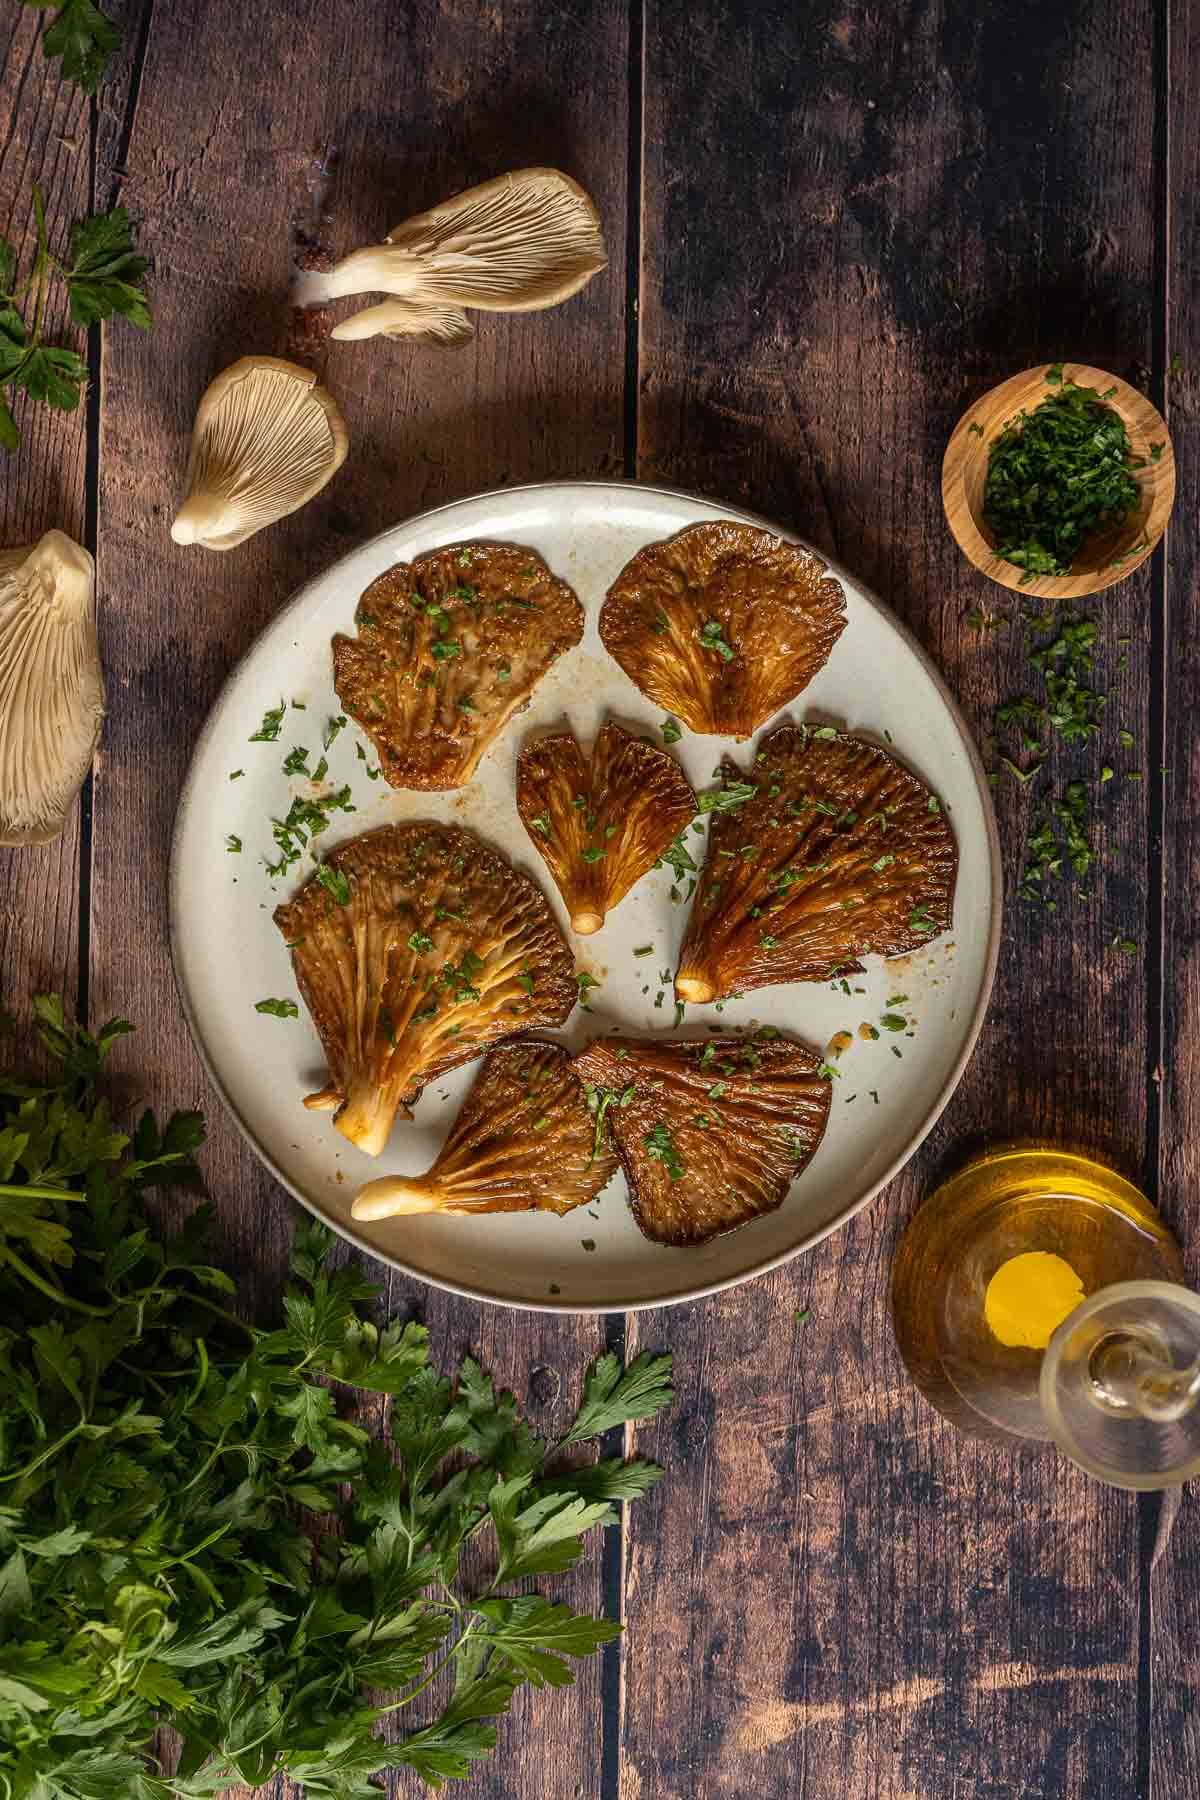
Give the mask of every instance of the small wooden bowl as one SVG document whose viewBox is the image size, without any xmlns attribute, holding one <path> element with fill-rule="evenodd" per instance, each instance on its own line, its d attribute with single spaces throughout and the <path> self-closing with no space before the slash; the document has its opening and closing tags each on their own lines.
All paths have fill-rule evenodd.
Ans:
<svg viewBox="0 0 1200 1800">
<path fill-rule="evenodd" d="M 1149 400 L 1114 374 L 1086 365 L 1063 364 L 1063 378 L 1105 394 L 1114 389 L 1105 402 L 1124 420 L 1134 458 L 1145 458 L 1143 467 L 1133 472 L 1142 494 L 1141 505 L 1118 526 L 1102 529 L 1086 542 L 1069 575 L 1022 578 L 1022 569 L 995 555 L 995 535 L 983 516 L 983 500 L 991 443 L 1009 421 L 1022 410 L 1031 411 L 1057 389 L 1046 382 L 1047 365 L 1043 364 L 1007 379 L 982 397 L 958 421 L 947 446 L 942 467 L 942 498 L 947 521 L 959 546 L 974 565 L 997 584 L 1033 595 L 1066 600 L 1100 591 L 1134 572 L 1150 555 L 1162 536 L 1175 498 L 1175 462 L 1166 423 Z M 1151 445 L 1163 445 L 1157 461 L 1151 459 Z"/>
</svg>

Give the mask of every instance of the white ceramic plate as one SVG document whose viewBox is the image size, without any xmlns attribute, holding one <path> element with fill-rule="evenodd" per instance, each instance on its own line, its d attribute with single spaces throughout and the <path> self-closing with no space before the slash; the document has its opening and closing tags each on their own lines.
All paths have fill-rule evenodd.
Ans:
<svg viewBox="0 0 1200 1800">
<path fill-rule="evenodd" d="M 841 1028 L 856 1033 L 836 1083 L 830 1124 L 821 1147 L 778 1211 L 694 1250 L 650 1244 L 633 1224 L 619 1173 L 594 1207 L 567 1215 L 426 1216 L 352 1226 L 349 1203 L 359 1183 L 381 1173 L 422 1171 L 434 1156 L 476 1070 L 472 1064 L 424 1092 L 411 1123 L 399 1123 L 382 1158 L 368 1159 L 300 1100 L 323 1080 L 323 1056 L 303 1007 L 295 1021 L 256 1014 L 256 999 L 296 995 L 288 954 L 270 912 L 293 884 L 268 880 L 271 828 L 303 786 L 281 773 L 285 753 L 298 743 L 318 754 L 325 720 L 340 710 L 331 681 L 330 637 L 351 626 L 360 593 L 387 566 L 445 544 L 479 538 L 531 545 L 578 592 L 589 621 L 583 644 L 560 659 L 463 791 L 443 795 L 397 792 L 367 778 L 350 725 L 330 750 L 331 779 L 351 782 L 357 813 L 337 816 L 321 848 L 384 822 L 424 817 L 467 824 L 539 881 L 583 967 L 603 982 L 560 1034 L 571 1047 L 615 1026 L 638 1034 L 673 1030 L 671 978 L 687 906 L 671 904 L 669 870 L 646 876 L 593 938 L 571 939 L 561 901 L 515 813 L 513 764 L 529 731 L 565 719 L 587 741 L 609 712 L 657 733 L 663 718 L 601 648 L 596 623 L 606 588 L 637 549 L 703 519 L 767 520 L 685 494 L 632 484 L 572 482 L 511 489 L 451 503 L 381 534 L 304 588 L 266 629 L 227 682 L 202 732 L 179 805 L 173 848 L 170 901 L 174 964 L 188 1020 L 212 1079 L 256 1153 L 293 1194 L 345 1236 L 402 1270 L 464 1295 L 516 1306 L 568 1310 L 626 1310 L 689 1299 L 758 1274 L 817 1242 L 877 1194 L 926 1136 L 957 1084 L 980 1027 L 995 970 L 1001 885 L 995 822 L 979 758 L 942 680 L 905 628 L 843 568 L 832 566 L 846 589 L 848 624 L 827 665 L 784 716 L 839 724 L 886 741 L 942 795 L 961 850 L 953 932 L 922 951 L 888 963 L 874 957 L 849 996 L 825 983 L 764 988 L 722 1008 L 689 1007 L 685 1029 L 776 1024 L 820 1048 Z M 754 747 L 687 733 L 674 748 L 696 788 L 708 786 L 726 748 L 748 768 Z M 912 1031 L 865 1042 L 856 1034 L 902 992 Z M 264 714 L 283 698 L 291 702 L 277 743 L 249 743 Z M 226 854 L 227 835 L 242 839 L 243 854 Z M 698 863 L 704 839 L 689 837 Z M 631 955 L 649 942 L 654 956 Z"/>
</svg>

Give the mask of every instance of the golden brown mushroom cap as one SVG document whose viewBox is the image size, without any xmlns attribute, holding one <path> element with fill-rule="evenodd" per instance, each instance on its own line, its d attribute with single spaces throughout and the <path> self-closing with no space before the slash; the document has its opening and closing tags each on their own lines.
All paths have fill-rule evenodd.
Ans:
<svg viewBox="0 0 1200 1800">
<path fill-rule="evenodd" d="M 631 1209 L 642 1232 L 657 1243 L 678 1246 L 697 1245 L 777 1208 L 821 1142 L 830 1109 L 830 1081 L 817 1073 L 821 1059 L 793 1038 L 759 1033 L 754 1036 L 722 1036 L 699 1042 L 622 1038 L 597 1039 L 575 1060 L 578 1073 L 596 1087 L 627 1178 Z"/>
<path fill-rule="evenodd" d="M 601 611 L 599 629 L 605 647 L 641 691 L 696 732 L 746 738 L 801 691 L 824 664 L 845 624 L 844 592 L 815 554 L 763 530 L 734 522 L 716 521 L 696 525 L 636 553 L 611 586 Z"/>
<path fill-rule="evenodd" d="M 443 790 L 463 786 L 513 713 L 524 704 L 556 658 L 582 639 L 584 612 L 570 586 L 553 575 L 537 553 L 510 544 L 474 543 L 452 545 L 386 571 L 364 591 L 356 613 L 357 638 L 339 635 L 333 639 L 334 681 L 341 704 L 375 743 L 385 777 L 394 787 Z"/>
<path fill-rule="evenodd" d="M 653 865 L 696 814 L 696 798 L 674 757 L 609 721 L 601 728 L 587 760 L 570 731 L 544 735 L 522 749 L 517 766 L 517 807 L 526 829 L 556 882 L 576 932 L 587 935 L 600 929 L 606 916 Z"/>
<path fill-rule="evenodd" d="M 490 1050 L 434 1164 L 420 1177 L 383 1177 L 362 1187 L 352 1204 L 352 1216 L 362 1221 L 432 1211 L 465 1214 L 543 1210 L 562 1215 L 595 1199 L 615 1172 L 616 1158 L 603 1134 L 601 1143 L 569 1053 L 561 1046 L 523 1039 Z"/>
<path fill-rule="evenodd" d="M 940 802 L 918 777 L 880 747 L 826 727 L 782 726 L 765 739 L 745 780 L 755 792 L 739 806 L 714 814 L 703 872 L 693 899 L 676 978 L 677 997 L 699 1004 L 764 985 L 821 979 L 858 970 L 862 954 L 894 956 L 922 946 L 951 925 L 958 852 Z M 743 781 L 742 771 L 729 761 L 721 769 L 726 786 Z"/>
<path fill-rule="evenodd" d="M 406 1117 L 425 1085 L 504 1038 L 566 1020 L 576 1000 L 574 962 L 541 892 L 493 849 L 468 830 L 429 822 L 380 827 L 337 848 L 293 899 L 277 908 L 273 919 L 291 947 L 295 976 L 324 1048 L 330 1080 L 317 1099 L 321 1107 L 337 1101 L 336 1128 L 370 1155 L 382 1151 L 397 1113 Z"/>
</svg>

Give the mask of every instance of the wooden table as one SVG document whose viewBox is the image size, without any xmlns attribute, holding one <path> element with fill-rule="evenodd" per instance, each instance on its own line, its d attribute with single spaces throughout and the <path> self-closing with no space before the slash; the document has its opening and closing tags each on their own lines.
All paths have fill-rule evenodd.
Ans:
<svg viewBox="0 0 1200 1800">
<path fill-rule="evenodd" d="M 1047 1452 L 994 1450 L 953 1434 L 905 1380 L 886 1311 L 896 1235 L 950 1152 L 972 1139 L 1040 1132 L 1098 1147 L 1147 1188 L 1195 1256 L 1200 976 L 1192 915 L 1200 862 L 1196 513 L 1200 495 L 1200 298 L 1195 197 L 1200 138 L 1200 18 L 1188 0 L 996 0 L 982 7 L 747 0 L 341 0 L 116 0 L 126 45 L 92 107 L 44 64 L 36 15 L 8 6 L 0 193 L 10 236 L 28 245 L 34 180 L 57 217 L 124 199 L 154 260 L 152 335 L 117 324 L 92 345 L 93 387 L 74 417 L 25 408 L 25 444 L 3 473 L 3 544 L 61 525 L 96 549 L 110 714 L 91 789 L 56 847 L 0 855 L 0 969 L 7 1000 L 62 986 L 97 1018 L 123 1009 L 140 1025 L 128 1062 L 157 1102 L 207 1105 L 223 1250 L 262 1307 L 273 1297 L 294 1214 L 207 1093 L 174 992 L 166 941 L 165 864 L 175 798 L 200 724 L 229 667 L 294 587 L 357 542 L 417 509 L 488 486 L 553 476 L 637 475 L 748 503 L 833 551 L 888 599 L 936 657 L 982 737 L 998 699 L 1029 685 L 1025 633 L 976 629 L 968 616 L 998 597 L 955 550 L 941 518 L 937 467 L 951 424 L 966 403 L 1007 372 L 1066 355 L 1122 372 L 1170 412 L 1181 487 L 1167 552 L 1103 597 L 1100 678 L 1145 779 L 1110 782 L 1096 808 L 1101 858 L 1090 904 L 1070 889 L 1050 914 L 1011 893 L 1034 798 L 1006 776 L 996 791 L 1011 889 L 994 1007 L 960 1091 L 912 1167 L 849 1228 L 768 1279 L 703 1304 L 621 1320 L 522 1317 L 454 1301 L 381 1273 L 389 1305 L 418 1304 L 446 1354 L 471 1345 L 523 1394 L 541 1367 L 572 1380 L 600 1346 L 673 1348 L 679 1401 L 638 1443 L 670 1476 L 563 1590 L 575 1604 L 621 1612 L 627 1636 L 568 1693 L 525 1696 L 473 1795 L 531 1800 L 1059 1800 L 1177 1800 L 1200 1793 L 1194 1648 L 1200 1623 L 1200 1520 L 1196 1500 L 1104 1492 Z M 331 210 L 338 254 L 465 185 L 521 163 L 561 164 L 597 196 L 612 247 L 609 271 L 559 312 L 483 320 L 471 346 L 450 354 L 386 344 L 332 346 L 323 369 L 349 416 L 352 458 L 315 504 L 226 557 L 175 549 L 168 538 L 195 403 L 207 380 L 240 353 L 283 350 L 290 235 L 326 146 L 339 156 Z M 1098 759 L 1055 750 L 1054 783 Z"/>
</svg>

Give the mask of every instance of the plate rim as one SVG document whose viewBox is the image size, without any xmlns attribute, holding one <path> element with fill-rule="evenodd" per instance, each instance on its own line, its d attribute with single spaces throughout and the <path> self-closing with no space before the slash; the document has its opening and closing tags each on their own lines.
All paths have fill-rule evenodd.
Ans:
<svg viewBox="0 0 1200 1800">
<path fill-rule="evenodd" d="M 905 621 L 840 560 L 764 515 L 686 488 L 619 478 L 565 478 L 487 487 L 406 516 L 348 550 L 297 588 L 255 635 L 224 678 L 191 749 L 174 816 L 167 877 L 168 942 L 174 982 L 192 1043 L 210 1084 L 256 1159 L 304 1209 L 365 1255 L 426 1286 L 475 1302 L 522 1312 L 591 1317 L 640 1312 L 692 1303 L 761 1278 L 819 1245 L 869 1206 L 904 1168 L 934 1128 L 959 1085 L 978 1040 L 990 1002 L 998 960 L 1003 902 L 1003 869 L 995 810 L 982 758 L 959 705 L 939 667 Z M 197 764 L 227 695 L 263 638 L 299 610 L 314 588 L 327 580 L 343 563 L 402 531 L 409 531 L 461 506 L 501 496 L 558 493 L 572 488 L 653 494 L 712 508 L 799 545 L 822 559 L 832 574 L 848 582 L 912 651 L 952 719 L 967 755 L 984 815 L 991 889 L 987 947 L 981 984 L 961 1049 L 925 1118 L 877 1180 L 834 1220 L 804 1235 L 790 1248 L 764 1258 L 736 1274 L 700 1284 L 681 1293 L 628 1299 L 616 1306 L 554 1299 L 519 1300 L 421 1271 L 363 1237 L 301 1191 L 281 1170 L 256 1136 L 215 1069 L 199 1029 L 182 970 L 177 929 L 181 841 L 195 783 Z"/>
</svg>

